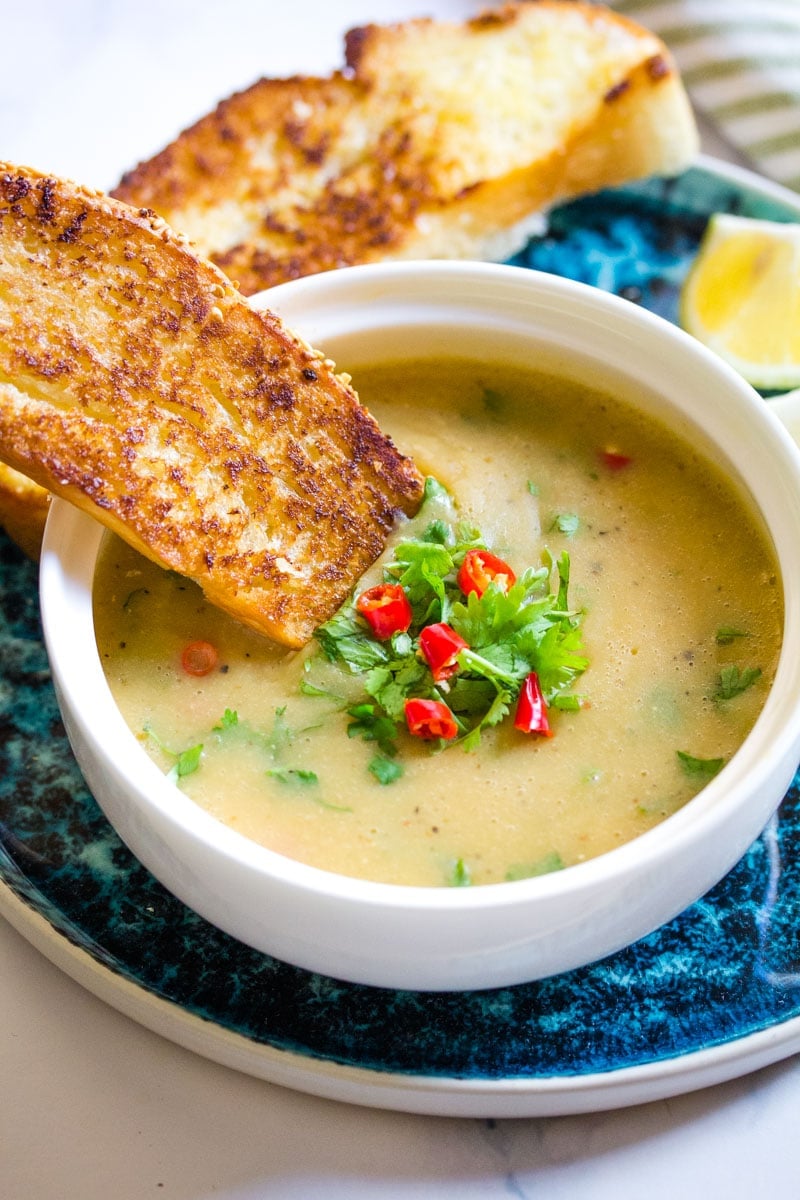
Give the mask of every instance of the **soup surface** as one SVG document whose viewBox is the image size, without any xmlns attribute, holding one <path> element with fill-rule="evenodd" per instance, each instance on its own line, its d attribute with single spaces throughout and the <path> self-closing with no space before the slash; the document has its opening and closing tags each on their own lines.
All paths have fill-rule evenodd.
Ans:
<svg viewBox="0 0 800 1200">
<path fill-rule="evenodd" d="M 583 651 L 590 665 L 575 683 L 576 711 L 550 711 L 551 738 L 517 731 L 510 718 L 483 733 L 477 749 L 423 742 L 399 729 L 394 757 L 366 738 L 346 710 L 364 699 L 364 678 L 325 658 L 317 644 L 298 652 L 274 646 L 206 603 L 195 585 L 144 560 L 115 538 L 107 537 L 95 577 L 95 621 L 99 649 L 113 694 L 126 720 L 155 761 L 200 805 L 241 833 L 290 857 L 346 875 L 409 885 L 487 884 L 526 877 L 582 862 L 639 835 L 686 803 L 737 749 L 756 719 L 777 664 L 783 615 L 780 583 L 770 545 L 751 513 L 717 469 L 688 444 L 602 391 L 516 367 L 452 360 L 383 365 L 358 371 L 360 397 L 404 450 L 451 492 L 459 512 L 517 572 L 568 551 L 570 609 L 582 613 Z M 218 659 L 207 675 L 188 674 L 181 660 L 187 646 L 201 641 L 214 647 Z M 424 512 L 397 535 L 418 537 L 431 514 Z M 381 581 L 379 563 L 360 587 Z"/>
</svg>

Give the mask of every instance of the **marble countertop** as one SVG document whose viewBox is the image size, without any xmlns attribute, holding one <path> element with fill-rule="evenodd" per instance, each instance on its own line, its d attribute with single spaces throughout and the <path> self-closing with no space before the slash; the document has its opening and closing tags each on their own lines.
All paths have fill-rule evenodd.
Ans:
<svg viewBox="0 0 800 1200">
<path fill-rule="evenodd" d="M 650 1200 L 795 1194 L 800 1177 L 796 1114 L 800 1101 L 800 1064 L 795 1058 L 701 1092 L 623 1110 L 569 1117 L 495 1120 L 425 1117 L 367 1109 L 294 1092 L 232 1071 L 172 1044 L 109 1007 L 56 968 L 8 924 L 0 919 L 0 1165 L 3 1195 L 15 1200 L 137 1200 L 142 1197 L 307 1200 L 523 1198 L 542 1200 L 608 1200 L 647 1195 Z M 4 68 L 0 80 L 0 156 L 106 189 L 132 164 L 150 155 L 218 99 L 263 74 L 327 71 L 341 61 L 341 33 L 352 25 L 425 13 L 460 17 L 477 6 L 457 0 L 296 0 L 289 6 L 265 0 L 122 2 L 40 0 L 39 5 L 17 5 L 3 15 Z M 705 149 L 728 158 L 729 149 L 706 130 Z"/>
</svg>

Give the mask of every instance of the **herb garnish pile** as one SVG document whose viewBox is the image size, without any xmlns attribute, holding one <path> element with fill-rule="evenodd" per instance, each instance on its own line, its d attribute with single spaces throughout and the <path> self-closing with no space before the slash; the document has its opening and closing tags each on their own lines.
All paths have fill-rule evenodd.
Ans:
<svg viewBox="0 0 800 1200">
<path fill-rule="evenodd" d="M 421 515 L 431 517 L 420 536 L 396 544 L 391 559 L 383 565 L 384 584 L 370 591 L 379 594 L 383 612 L 397 612 L 398 625 L 405 624 L 399 612 L 407 599 L 407 628 L 380 627 L 377 635 L 359 604 L 367 592 L 355 597 L 315 633 L 326 658 L 340 664 L 363 680 L 364 699 L 348 708 L 350 735 L 372 740 L 389 759 L 397 753 L 397 740 L 403 729 L 440 747 L 457 743 L 470 752 L 478 747 L 484 730 L 499 724 L 516 708 L 513 721 L 518 729 L 548 735 L 547 709 L 576 711 L 582 702 L 570 689 L 588 664 L 581 652 L 581 612 L 571 610 L 568 600 L 570 561 L 566 551 L 555 561 L 545 549 L 540 567 L 529 567 L 518 577 L 488 550 L 478 530 L 458 521 L 449 494 L 434 478 L 427 479 Z M 450 639 L 454 651 L 446 663 L 430 662 L 423 651 L 432 634 Z M 539 717 L 530 717 L 530 688 L 538 695 Z M 485 567 L 480 583 L 471 582 L 469 566 Z"/>
</svg>

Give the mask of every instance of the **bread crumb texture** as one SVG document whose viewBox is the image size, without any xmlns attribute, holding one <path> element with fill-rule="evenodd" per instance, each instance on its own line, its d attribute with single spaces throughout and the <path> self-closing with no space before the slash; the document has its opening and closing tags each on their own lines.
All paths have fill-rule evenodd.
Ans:
<svg viewBox="0 0 800 1200">
<path fill-rule="evenodd" d="M 656 36 L 600 6 L 567 0 L 502 4 L 462 24 L 420 19 L 390 26 L 368 25 L 346 35 L 344 69 L 328 78 L 263 79 L 225 101 L 156 156 L 125 175 L 114 194 L 131 203 L 152 207 L 185 233 L 248 294 L 298 276 L 359 262 L 420 257 L 504 258 L 518 249 L 530 228 L 530 216 L 568 198 L 638 177 L 679 172 L 697 153 L 697 132 L 686 94 L 666 48 Z"/>
</svg>

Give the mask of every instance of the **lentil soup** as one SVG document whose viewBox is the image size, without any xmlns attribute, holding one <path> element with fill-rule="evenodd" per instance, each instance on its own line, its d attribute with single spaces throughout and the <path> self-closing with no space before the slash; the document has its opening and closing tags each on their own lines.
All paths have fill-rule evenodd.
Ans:
<svg viewBox="0 0 800 1200">
<path fill-rule="evenodd" d="M 356 380 L 362 400 L 399 444 L 452 495 L 458 518 L 480 530 L 488 547 L 520 575 L 526 567 L 569 559 L 569 610 L 581 614 L 581 652 L 589 663 L 570 691 L 574 703 L 549 710 L 550 737 L 517 729 L 511 717 L 482 730 L 476 749 L 410 736 L 401 723 L 387 748 L 377 728 L 352 715 L 365 696 L 364 677 L 325 657 L 316 643 L 299 652 L 272 645 L 206 603 L 195 585 L 148 562 L 107 534 L 95 579 L 95 626 L 103 666 L 122 715 L 151 756 L 199 805 L 241 833 L 285 855 L 341 874 L 406 885 L 490 884 L 561 869 L 603 853 L 643 833 L 686 803 L 738 748 L 757 718 L 778 662 L 783 614 L 780 581 L 769 541 L 746 501 L 699 449 L 603 390 L 553 375 L 500 364 L 450 359 L 394 363 L 360 369 Z M 434 514 L 425 507 L 394 539 L 420 537 Z M 381 582 L 381 562 L 365 578 L 358 591 Z"/>
</svg>

